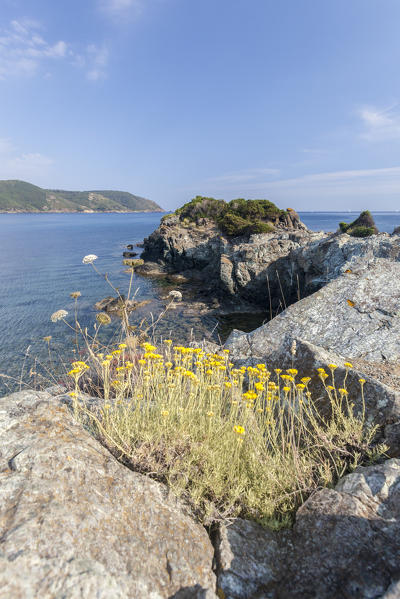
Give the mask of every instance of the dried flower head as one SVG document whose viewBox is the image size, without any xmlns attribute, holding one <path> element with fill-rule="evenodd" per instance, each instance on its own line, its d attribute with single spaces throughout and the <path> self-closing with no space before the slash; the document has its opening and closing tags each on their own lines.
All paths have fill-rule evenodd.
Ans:
<svg viewBox="0 0 400 599">
<path fill-rule="evenodd" d="M 125 259 L 124 261 L 123 259 L 123 264 L 133 269 L 136 267 L 138 267 L 144 264 L 144 260 L 140 259 Z"/>
<path fill-rule="evenodd" d="M 70 297 L 76 299 L 80 297 L 81 296 L 81 292 L 80 291 L 70 292 Z"/>
<path fill-rule="evenodd" d="M 52 336 L 50 335 L 48 336 L 43 337 L 43 340 L 48 343 L 49 343 L 52 338 Z"/>
<path fill-rule="evenodd" d="M 97 314 L 96 317 L 97 322 L 102 325 L 106 326 L 111 323 L 111 319 L 109 315 L 103 312 Z"/>
<path fill-rule="evenodd" d="M 69 313 L 65 310 L 62 310 L 62 309 L 53 313 L 50 318 L 52 322 L 56 322 L 65 318 L 68 314 Z"/>
<path fill-rule="evenodd" d="M 84 257 L 82 261 L 83 264 L 90 264 L 94 262 L 98 257 L 98 256 L 93 254 L 89 254 Z"/>
<path fill-rule="evenodd" d="M 296 354 L 296 340 L 293 340 L 291 346 L 291 355 L 294 357 Z"/>
</svg>

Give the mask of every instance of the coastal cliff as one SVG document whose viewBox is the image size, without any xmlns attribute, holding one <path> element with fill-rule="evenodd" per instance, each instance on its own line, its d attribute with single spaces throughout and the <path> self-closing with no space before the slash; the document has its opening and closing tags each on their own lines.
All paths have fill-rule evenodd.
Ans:
<svg viewBox="0 0 400 599">
<path fill-rule="evenodd" d="M 252 305 L 265 310 L 270 306 L 276 310 L 297 299 L 298 283 L 291 258 L 291 252 L 327 236 L 312 232 L 300 221 L 299 215 L 292 209 L 281 210 L 269 202 L 261 200 L 248 201 L 236 200 L 228 204 L 214 204 L 223 200 L 195 199 L 173 214 L 164 216 L 159 227 L 144 242 L 143 258 L 146 264 L 138 270 L 142 274 L 178 273 L 186 278 L 200 281 L 203 295 L 217 298 L 224 304 L 236 310 Z M 283 298 L 280 290 L 284 284 L 287 297 Z M 240 202 L 237 210 L 236 202 Z"/>
</svg>

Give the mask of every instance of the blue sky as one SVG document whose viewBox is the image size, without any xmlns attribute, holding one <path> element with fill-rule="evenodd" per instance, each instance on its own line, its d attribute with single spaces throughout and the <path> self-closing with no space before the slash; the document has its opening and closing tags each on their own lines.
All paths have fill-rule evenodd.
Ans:
<svg viewBox="0 0 400 599">
<path fill-rule="evenodd" d="M 152 0 L 1 0 L 0 25 L 0 179 L 20 178 L 47 187 L 73 189 L 123 189 L 152 199 L 171 210 L 199 193 L 229 200 L 236 197 L 269 199 L 284 208 L 290 206 L 298 210 L 400 209 L 400 4 L 399 0 Z"/>
</svg>

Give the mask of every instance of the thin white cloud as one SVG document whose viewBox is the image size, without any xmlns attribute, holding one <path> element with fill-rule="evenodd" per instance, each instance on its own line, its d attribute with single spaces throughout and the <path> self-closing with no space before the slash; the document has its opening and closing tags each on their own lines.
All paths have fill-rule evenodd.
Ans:
<svg viewBox="0 0 400 599">
<path fill-rule="evenodd" d="M 119 18 L 124 16 L 124 17 L 128 14 L 133 14 L 138 15 L 142 13 L 144 6 L 144 0 L 99 0 L 99 6 L 102 11 L 113 17 Z"/>
<path fill-rule="evenodd" d="M 107 48 L 103 46 L 100 47 L 92 44 L 87 47 L 87 61 L 88 67 L 87 74 L 87 78 L 92 81 L 96 81 L 105 77 L 109 58 L 109 53 Z"/>
<path fill-rule="evenodd" d="M 0 30 L 0 81 L 15 77 L 31 77 L 40 73 L 43 78 L 50 78 L 52 74 L 49 68 L 52 63 L 67 63 L 84 71 L 88 80 L 97 81 L 106 77 L 107 68 L 109 57 L 109 51 L 104 45 L 90 44 L 80 51 L 75 47 L 63 40 L 59 40 L 54 43 L 47 42 L 42 35 L 41 26 L 38 22 L 26 19 L 12 21 L 6 30 Z"/>
<path fill-rule="evenodd" d="M 298 177 L 282 179 L 272 178 L 270 174 L 261 180 L 230 180 L 226 186 L 222 180 L 218 183 L 218 179 L 204 181 L 200 184 L 184 189 L 192 195 L 200 193 L 207 195 L 229 198 L 235 197 L 260 198 L 267 198 L 281 205 L 291 205 L 298 209 L 332 210 L 363 209 L 367 208 L 376 209 L 388 209 L 400 206 L 397 200 L 400 196 L 400 166 L 384 168 L 344 170 L 309 174 Z"/>
<path fill-rule="evenodd" d="M 0 138 L 0 179 L 21 179 L 29 181 L 36 181 L 45 183 L 53 163 L 53 159 L 45 155 L 38 152 L 28 152 L 22 153 L 17 150 L 9 139 L 4 138 Z"/>
<path fill-rule="evenodd" d="M 223 175 L 207 179 L 205 183 L 213 185 L 217 188 L 227 189 L 236 187 L 238 184 L 247 183 L 253 183 L 261 180 L 265 180 L 266 177 L 271 178 L 276 178 L 280 173 L 280 169 L 270 168 L 254 168 L 230 173 Z"/>
<path fill-rule="evenodd" d="M 383 109 L 379 109 L 372 106 L 365 106 L 359 109 L 358 113 L 363 125 L 363 130 L 361 134 L 362 138 L 372 142 L 376 142 L 400 139 L 400 113 L 395 111 L 396 105 Z"/>
<path fill-rule="evenodd" d="M 52 44 L 46 41 L 40 34 L 40 26 L 37 22 L 30 20 L 24 19 L 22 20 L 13 20 L 7 29 L 0 31 L 0 80 L 18 76 L 32 76 L 36 74 L 41 66 L 48 60 L 64 59 L 67 54 L 68 46 L 65 41 L 59 40 Z"/>
</svg>

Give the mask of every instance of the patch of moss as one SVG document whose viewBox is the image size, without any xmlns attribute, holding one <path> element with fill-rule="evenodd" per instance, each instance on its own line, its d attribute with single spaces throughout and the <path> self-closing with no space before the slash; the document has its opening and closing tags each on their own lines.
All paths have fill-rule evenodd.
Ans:
<svg viewBox="0 0 400 599">
<path fill-rule="evenodd" d="M 256 233 L 268 233 L 274 231 L 274 224 L 282 220 L 287 213 L 268 200 L 246 200 L 242 198 L 236 199 L 227 203 L 223 200 L 200 196 L 196 196 L 195 198 L 175 211 L 183 223 L 188 221 L 198 223 L 199 219 L 206 218 L 213 220 L 224 234 L 230 237 L 234 237 Z"/>
</svg>

